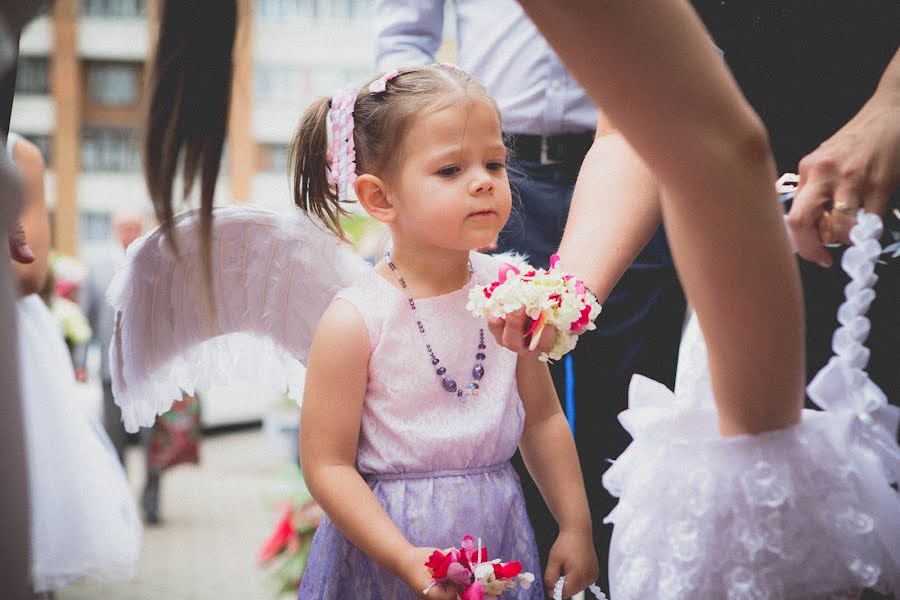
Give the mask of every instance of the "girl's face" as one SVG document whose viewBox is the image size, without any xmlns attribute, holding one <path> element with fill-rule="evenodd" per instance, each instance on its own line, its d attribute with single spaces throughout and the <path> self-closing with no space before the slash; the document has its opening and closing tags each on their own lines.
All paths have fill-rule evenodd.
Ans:
<svg viewBox="0 0 900 600">
<path fill-rule="evenodd" d="M 453 103 L 437 110 L 423 112 L 415 121 L 404 142 L 404 158 L 394 184 L 388 191 L 388 198 L 396 207 L 395 232 L 425 244 L 453 250 L 466 250 L 484 247 L 493 242 L 509 216 L 511 205 L 511 194 L 505 165 L 506 151 L 502 141 L 500 123 L 496 110 L 487 98 L 477 97 L 466 101 Z"/>
</svg>

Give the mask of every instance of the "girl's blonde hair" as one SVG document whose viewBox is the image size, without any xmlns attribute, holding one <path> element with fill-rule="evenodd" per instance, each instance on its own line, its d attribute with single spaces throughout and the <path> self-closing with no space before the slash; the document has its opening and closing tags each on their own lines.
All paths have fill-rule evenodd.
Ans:
<svg viewBox="0 0 900 600">
<path fill-rule="evenodd" d="M 386 83 L 385 92 L 371 93 L 368 86 L 380 77 L 368 81 L 357 94 L 353 114 L 353 134 L 356 156 L 356 174 L 370 173 L 389 180 L 403 161 L 404 141 L 414 122 L 415 117 L 423 111 L 443 107 L 462 98 L 485 97 L 495 105 L 482 84 L 460 69 L 449 65 L 429 65 L 402 69 Z M 332 101 L 331 97 L 321 97 L 314 101 L 303 114 L 291 145 L 289 160 L 294 202 L 300 208 L 319 217 L 326 226 L 342 239 L 347 239 L 339 221 L 348 212 L 329 178 L 327 119 Z"/>
</svg>

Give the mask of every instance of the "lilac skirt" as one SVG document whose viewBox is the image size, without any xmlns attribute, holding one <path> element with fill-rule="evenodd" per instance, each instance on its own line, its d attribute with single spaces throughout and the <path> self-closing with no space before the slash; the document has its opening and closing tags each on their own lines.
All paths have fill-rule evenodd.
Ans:
<svg viewBox="0 0 900 600">
<path fill-rule="evenodd" d="M 480 536 L 489 553 L 489 558 L 500 558 L 506 561 L 521 561 L 524 570 L 535 574 L 535 582 L 528 591 L 519 589 L 505 593 L 504 600 L 539 600 L 545 598 L 537 550 L 517 474 L 508 461 L 499 465 L 437 472 L 363 475 L 371 489 L 390 517 L 413 545 L 439 548 L 458 547 L 464 535 Z M 327 516 L 318 528 L 312 543 L 311 555 L 299 589 L 298 600 L 415 600 L 418 595 L 403 582 L 377 565 L 342 535 Z"/>
</svg>

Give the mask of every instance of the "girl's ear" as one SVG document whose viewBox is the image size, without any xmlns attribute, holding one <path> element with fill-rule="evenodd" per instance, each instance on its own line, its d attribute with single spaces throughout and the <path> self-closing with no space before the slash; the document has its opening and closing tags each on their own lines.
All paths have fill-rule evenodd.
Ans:
<svg viewBox="0 0 900 600">
<path fill-rule="evenodd" d="M 393 222 L 395 218 L 395 207 L 389 199 L 387 185 L 381 178 L 370 174 L 362 174 L 355 180 L 354 188 L 358 201 L 368 214 L 377 220 L 386 224 Z"/>
</svg>

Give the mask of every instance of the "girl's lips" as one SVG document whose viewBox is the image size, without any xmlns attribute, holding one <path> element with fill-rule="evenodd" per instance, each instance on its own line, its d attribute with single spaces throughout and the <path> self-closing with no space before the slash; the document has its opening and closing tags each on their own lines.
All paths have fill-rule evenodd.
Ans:
<svg viewBox="0 0 900 600">
<path fill-rule="evenodd" d="M 496 215 L 496 212 L 492 210 L 482 210 L 484 211 L 479 211 L 471 213 L 467 216 L 474 217 L 478 218 L 494 216 Z"/>
</svg>

